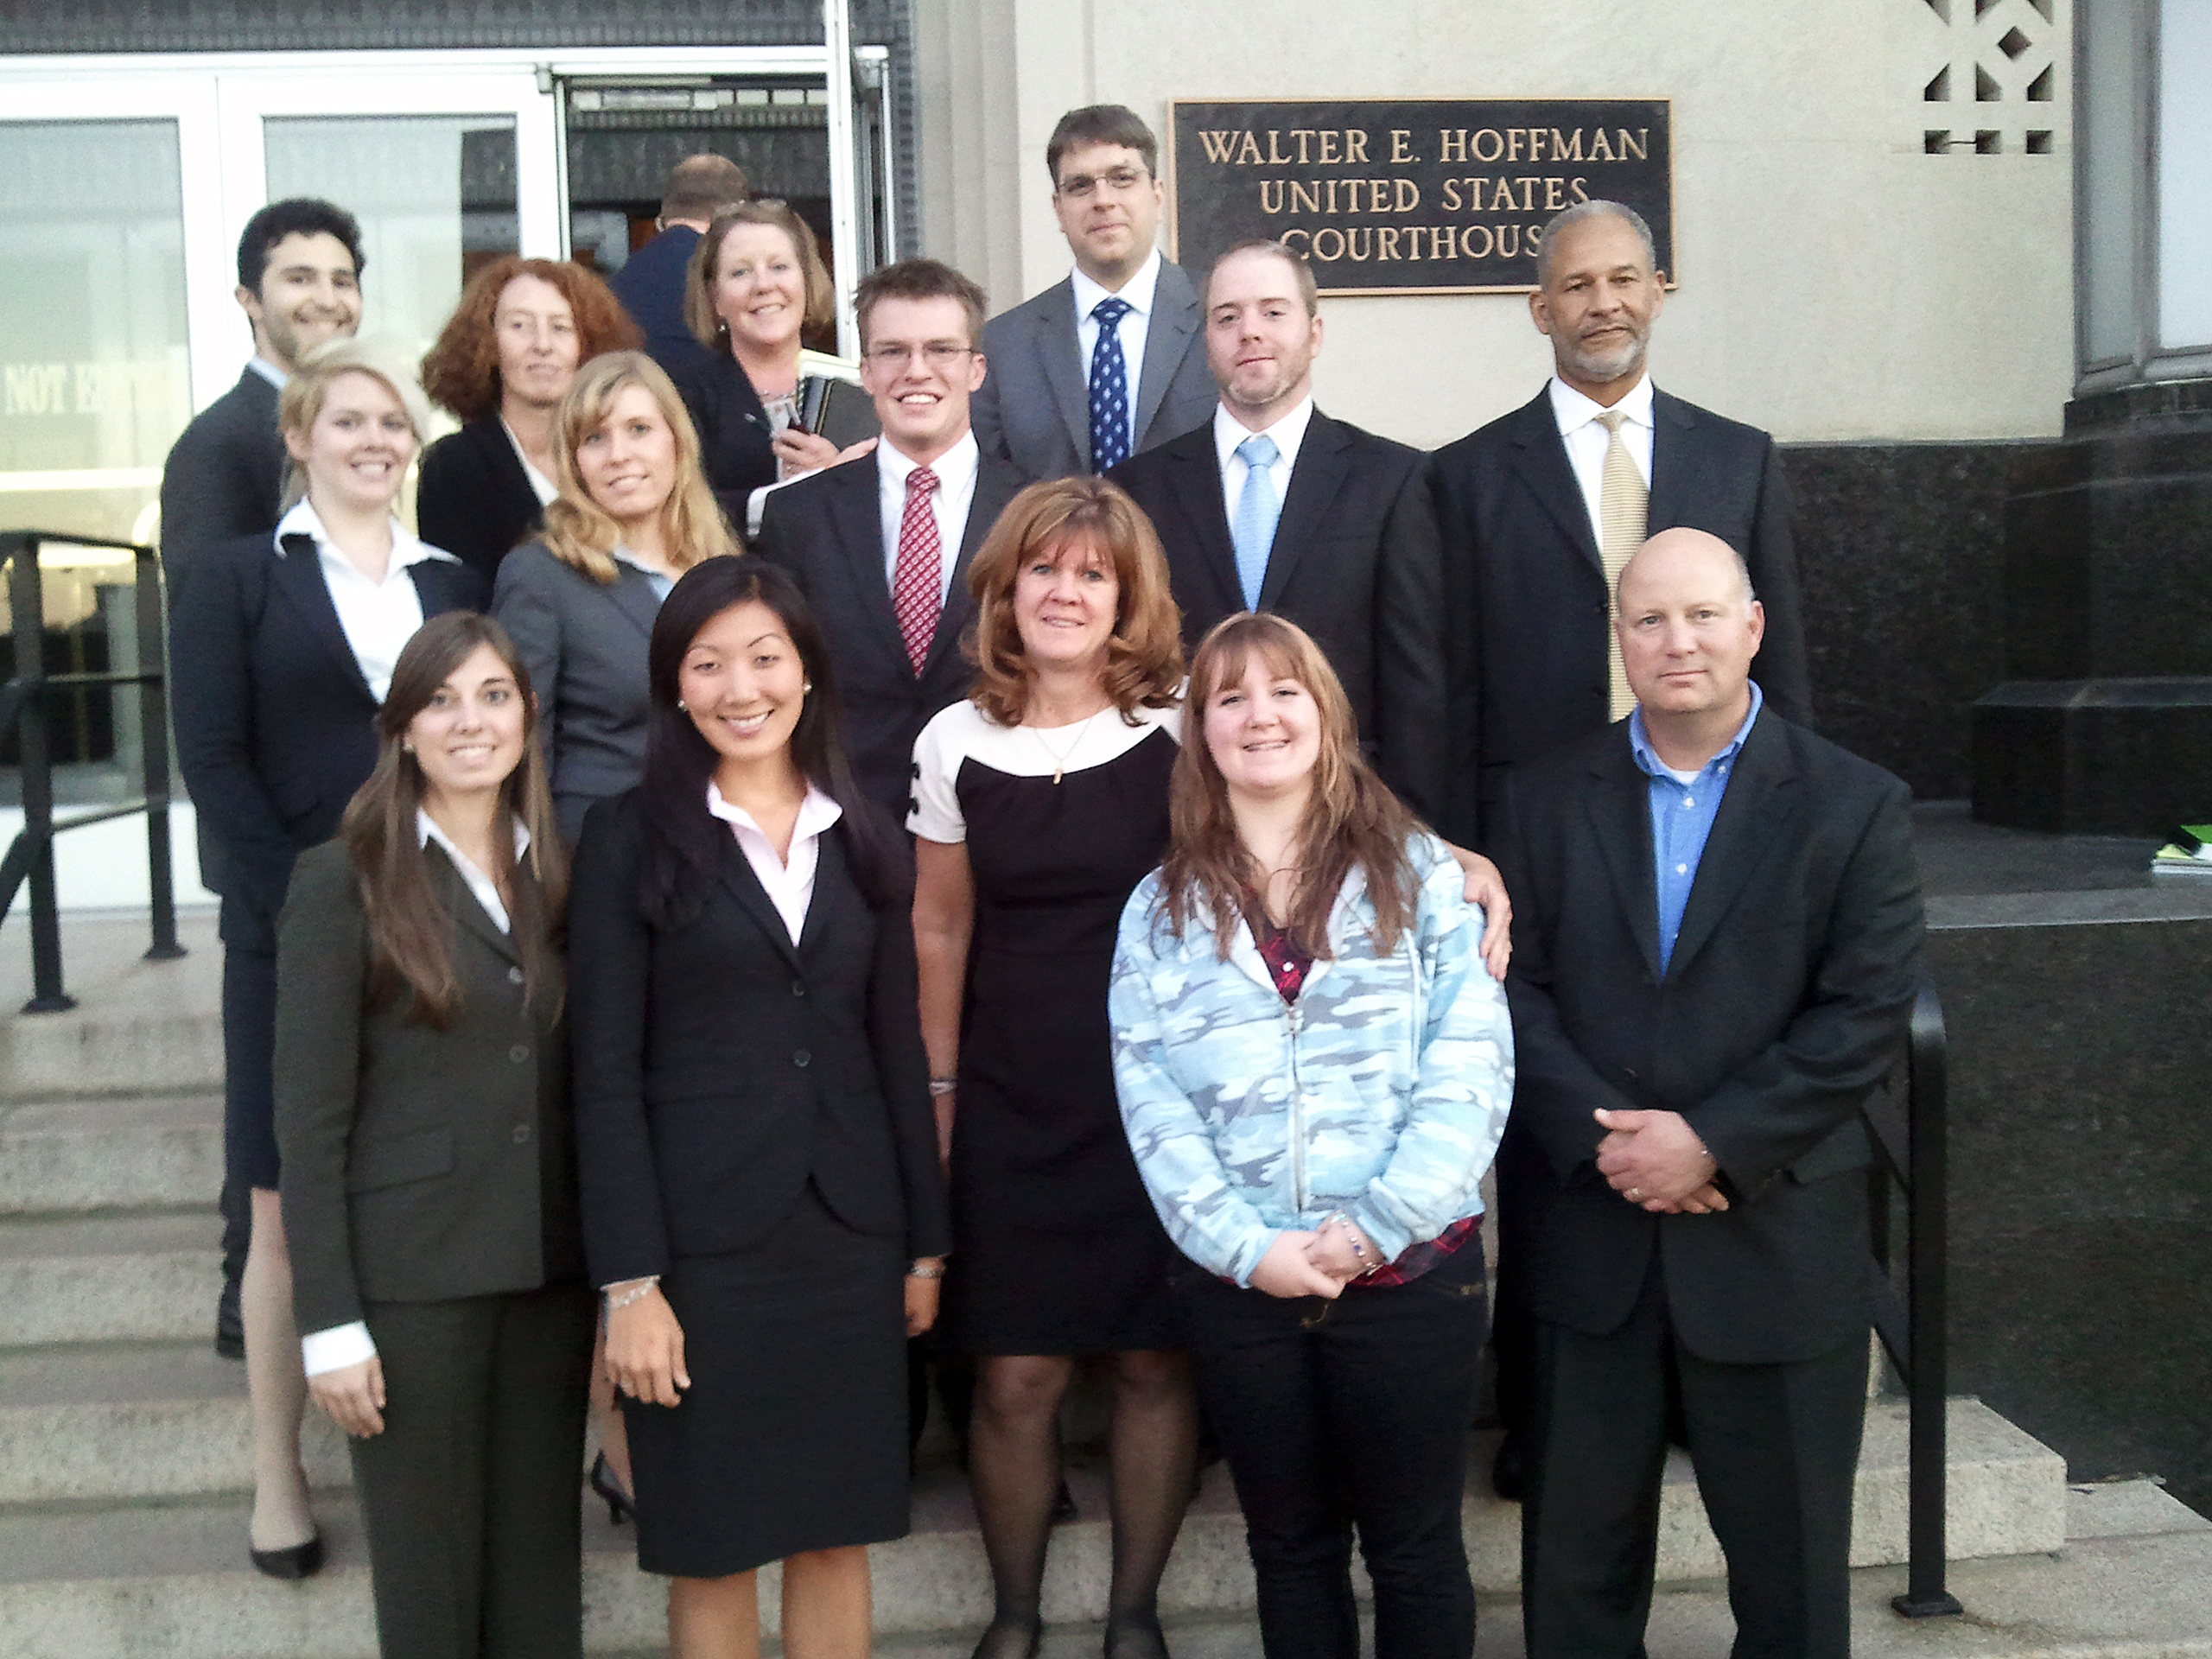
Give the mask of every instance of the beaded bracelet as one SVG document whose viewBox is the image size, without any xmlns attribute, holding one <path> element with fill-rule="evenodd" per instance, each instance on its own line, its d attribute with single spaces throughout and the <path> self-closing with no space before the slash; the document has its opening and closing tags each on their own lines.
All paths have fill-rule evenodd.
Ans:
<svg viewBox="0 0 2212 1659">
<path fill-rule="evenodd" d="M 906 1272 L 906 1276 L 916 1279 L 929 1280 L 941 1279 L 944 1274 L 944 1264 L 918 1262 L 910 1266 Z"/>
<path fill-rule="evenodd" d="M 659 1281 L 659 1275 L 650 1275 L 619 1293 L 611 1290 L 606 1293 L 606 1306 L 610 1313 L 630 1306 L 642 1300 L 657 1287 Z"/>
</svg>

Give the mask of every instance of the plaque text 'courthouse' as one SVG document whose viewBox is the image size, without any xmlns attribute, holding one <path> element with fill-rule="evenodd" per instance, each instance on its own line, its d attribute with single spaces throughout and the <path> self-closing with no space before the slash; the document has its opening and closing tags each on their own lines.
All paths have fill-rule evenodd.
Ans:
<svg viewBox="0 0 2212 1659">
<path fill-rule="evenodd" d="M 1222 249 L 1252 235 L 1274 238 L 1307 255 L 1324 293 L 1482 291 L 1532 288 L 1541 226 L 1556 213 L 1593 196 L 1626 202 L 1650 222 L 1662 268 L 1672 274 L 1669 104 L 1665 100 L 1367 100 L 1177 101 L 1173 107 L 1174 213 L 1179 260 L 1203 272 Z"/>
</svg>

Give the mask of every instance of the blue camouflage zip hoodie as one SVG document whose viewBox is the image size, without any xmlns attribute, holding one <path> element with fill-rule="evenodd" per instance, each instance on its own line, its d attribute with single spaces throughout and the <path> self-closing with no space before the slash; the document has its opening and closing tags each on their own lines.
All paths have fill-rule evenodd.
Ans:
<svg viewBox="0 0 2212 1659">
<path fill-rule="evenodd" d="M 1504 995 L 1478 958 L 1483 917 L 1463 899 L 1463 874 L 1440 840 L 1421 834 L 1408 848 L 1420 885 L 1416 918 L 1387 957 L 1375 951 L 1373 908 L 1357 867 L 1339 894 L 1328 924 L 1332 957 L 1315 961 L 1294 1003 L 1283 1002 L 1248 927 L 1240 925 L 1224 962 L 1208 918 L 1195 917 L 1179 940 L 1156 910 L 1160 890 L 1157 870 L 1135 887 L 1121 919 L 1109 1001 L 1120 1109 L 1139 1172 L 1170 1237 L 1193 1262 L 1243 1286 L 1278 1230 L 1312 1229 L 1339 1209 L 1391 1260 L 1482 1208 L 1477 1188 L 1503 1134 L 1512 1096 L 1512 1039 Z"/>
</svg>

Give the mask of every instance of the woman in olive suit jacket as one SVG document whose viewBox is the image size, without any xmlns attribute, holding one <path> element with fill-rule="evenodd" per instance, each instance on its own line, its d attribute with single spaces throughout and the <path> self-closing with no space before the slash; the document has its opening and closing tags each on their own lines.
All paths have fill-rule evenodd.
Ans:
<svg viewBox="0 0 2212 1659">
<path fill-rule="evenodd" d="M 279 929 L 276 1116 L 295 1302 L 310 1390 L 349 1435 L 369 1540 L 381 1651 L 409 1659 L 474 1659 L 487 1654 L 581 1654 L 578 1481 L 594 1307 L 583 1273 L 556 939 L 566 873 L 535 735 L 527 678 L 511 640 L 488 618 L 457 612 L 429 622 L 402 652 L 380 716 L 378 768 L 348 808 L 340 836 L 301 858 Z"/>
</svg>

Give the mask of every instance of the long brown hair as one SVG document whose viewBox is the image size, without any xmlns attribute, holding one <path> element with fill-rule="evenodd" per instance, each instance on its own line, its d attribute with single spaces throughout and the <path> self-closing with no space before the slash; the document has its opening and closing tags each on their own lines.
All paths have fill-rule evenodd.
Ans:
<svg viewBox="0 0 2212 1659">
<path fill-rule="evenodd" d="M 429 397 L 465 422 L 483 419 L 499 411 L 503 391 L 494 321 L 498 304 L 506 287 L 518 277 L 532 276 L 556 289 L 571 309 L 580 364 L 608 351 L 636 348 L 643 336 L 609 287 L 595 273 L 574 262 L 505 255 L 483 268 L 468 282 L 453 314 L 420 365 L 423 386 Z"/>
<path fill-rule="evenodd" d="M 448 612 L 426 621 L 401 652 L 378 721 L 378 755 L 375 769 L 346 809 L 339 831 L 346 844 L 367 919 L 370 950 L 369 995 L 373 1005 L 408 997 L 407 1016 L 446 1030 L 461 1013 L 463 999 L 452 960 L 454 919 L 433 889 L 416 823 L 425 784 L 418 762 L 404 745 L 409 727 L 445 682 L 480 646 L 489 646 L 512 676 L 525 707 L 522 758 L 499 789 L 500 820 L 519 819 L 530 840 L 521 862 L 535 880 L 518 880 L 512 836 L 494 832 L 493 877 L 509 897 L 511 935 L 521 961 L 528 1001 L 561 997 L 557 935 L 565 907 L 568 868 L 539 743 L 537 710 L 526 670 L 511 638 L 496 620 L 471 612 Z"/>
<path fill-rule="evenodd" d="M 971 563 L 968 581 L 978 610 L 967 651 L 979 671 L 970 697 L 983 712 L 1001 726 L 1020 725 L 1030 692 L 1026 657 L 1014 613 L 1014 592 L 1022 570 L 1031 561 L 1080 550 L 1094 553 L 1113 569 L 1120 588 L 1102 686 L 1126 721 L 1134 724 L 1136 708 L 1173 706 L 1183 676 L 1179 612 L 1173 601 L 1164 555 L 1149 518 L 1122 489 L 1103 479 L 1085 476 L 1045 481 L 1025 486 L 1004 509 Z"/>
<path fill-rule="evenodd" d="M 1275 675 L 1295 680 L 1311 694 L 1320 713 L 1319 748 L 1297 845 L 1300 877 L 1286 928 L 1296 947 L 1319 959 L 1330 957 L 1327 923 L 1336 899 L 1355 866 L 1362 871 L 1376 917 L 1375 947 L 1387 956 L 1413 919 L 1419 884 L 1407 850 L 1420 823 L 1381 781 L 1360 754 L 1350 702 L 1323 652 L 1306 632 L 1275 614 L 1240 613 L 1217 624 L 1201 643 L 1192 660 L 1185 707 L 1184 736 L 1171 783 L 1171 842 L 1162 866 L 1160 908 L 1177 938 L 1202 911 L 1211 921 L 1220 958 L 1226 961 L 1236 931 L 1244 921 L 1265 919 L 1258 899 L 1265 874 L 1238 836 L 1225 780 L 1204 735 L 1205 710 L 1222 689 L 1241 683 L 1255 655 Z"/>
<path fill-rule="evenodd" d="M 652 397 L 675 438 L 677 477 L 660 512 L 668 557 L 680 573 L 706 557 L 733 554 L 740 549 L 702 471 L 699 439 L 681 397 L 662 367 L 640 351 L 603 353 L 583 365 L 559 408 L 556 423 L 556 496 L 545 508 L 542 543 L 553 556 L 602 586 L 614 582 L 620 571 L 612 552 L 621 538 L 620 527 L 591 495 L 576 468 L 575 455 L 585 437 L 604 423 L 622 391 L 640 385 Z"/>
</svg>

